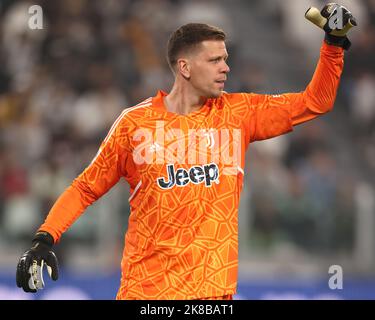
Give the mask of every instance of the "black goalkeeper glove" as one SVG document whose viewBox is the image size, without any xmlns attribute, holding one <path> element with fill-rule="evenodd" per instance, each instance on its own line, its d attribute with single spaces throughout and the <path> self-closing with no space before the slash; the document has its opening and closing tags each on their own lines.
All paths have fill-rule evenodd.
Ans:
<svg viewBox="0 0 375 320">
<path fill-rule="evenodd" d="M 41 231 L 36 233 L 36 234 L 32 241 L 32 247 L 23 254 L 20 259 L 17 266 L 16 281 L 18 287 L 22 287 L 25 292 L 37 292 L 37 290 L 44 288 L 43 271 L 44 264 L 46 264 L 49 275 L 55 282 L 58 278 L 58 261 L 53 251 L 51 251 L 54 241 L 53 237 L 48 232 Z"/>
<path fill-rule="evenodd" d="M 351 43 L 346 36 L 348 32 L 353 26 L 357 26 L 357 22 L 350 11 L 343 6 L 339 5 L 335 3 L 326 4 L 320 12 L 317 8 L 311 7 L 306 11 L 305 16 L 307 19 L 325 31 L 325 41 L 329 44 L 341 47 L 347 50 L 351 47 Z"/>
</svg>

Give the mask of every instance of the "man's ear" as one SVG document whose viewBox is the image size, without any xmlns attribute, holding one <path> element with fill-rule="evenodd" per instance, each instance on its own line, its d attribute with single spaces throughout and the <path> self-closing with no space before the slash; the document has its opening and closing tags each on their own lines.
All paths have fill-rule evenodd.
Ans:
<svg viewBox="0 0 375 320">
<path fill-rule="evenodd" d="M 188 60 L 186 59 L 182 59 L 182 58 L 177 60 L 177 72 L 181 74 L 185 79 L 189 79 L 190 77 L 190 65 Z"/>
</svg>

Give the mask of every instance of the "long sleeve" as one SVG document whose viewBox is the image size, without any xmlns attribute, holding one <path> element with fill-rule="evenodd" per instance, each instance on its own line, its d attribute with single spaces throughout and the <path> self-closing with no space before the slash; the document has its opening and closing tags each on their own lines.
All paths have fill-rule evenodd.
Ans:
<svg viewBox="0 0 375 320">
<path fill-rule="evenodd" d="M 112 128 L 101 145 L 97 154 L 91 163 L 72 183 L 59 197 L 51 209 L 45 221 L 39 229 L 50 233 L 56 242 L 60 239 L 61 235 L 74 223 L 85 210 L 89 206 L 107 192 L 124 174 L 126 159 L 128 152 L 124 151 L 118 142 L 120 136 L 124 136 L 119 133 L 119 126 Z"/>
<path fill-rule="evenodd" d="M 311 81 L 303 92 L 295 93 L 288 93 L 276 95 L 252 94 L 242 94 L 242 99 L 246 100 L 247 112 L 242 118 L 244 122 L 247 143 L 254 141 L 268 139 L 288 132 L 292 130 L 294 126 L 310 120 L 322 114 L 329 112 L 333 107 L 337 92 L 344 63 L 343 60 L 344 53 L 342 48 L 329 45 L 324 41 L 320 51 L 320 57 Z"/>
<path fill-rule="evenodd" d="M 304 92 L 300 93 L 290 94 L 290 112 L 293 126 L 310 120 L 321 114 L 323 114 L 332 110 L 336 96 L 344 63 L 343 57 L 344 53 L 343 49 L 339 47 L 329 45 L 324 42 L 323 47 L 322 45 L 320 59 L 312 79 Z"/>
</svg>

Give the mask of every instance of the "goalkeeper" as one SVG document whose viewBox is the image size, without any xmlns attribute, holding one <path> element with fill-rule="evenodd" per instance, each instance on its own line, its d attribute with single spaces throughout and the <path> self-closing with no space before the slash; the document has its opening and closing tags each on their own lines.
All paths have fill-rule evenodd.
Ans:
<svg viewBox="0 0 375 320">
<path fill-rule="evenodd" d="M 122 276 L 116 299 L 231 299 L 236 292 L 238 261 L 238 208 L 243 179 L 246 149 L 251 142 L 267 139 L 290 132 L 296 126 L 330 111 L 333 107 L 343 67 L 344 50 L 351 48 L 347 33 L 357 22 L 345 7 L 329 3 L 320 11 L 311 7 L 305 14 L 306 18 L 324 30 L 325 35 L 316 69 L 311 81 L 303 92 L 272 95 L 249 93 L 226 93 L 223 89 L 230 69 L 227 63 L 228 55 L 225 44 L 225 33 L 218 28 L 204 24 L 187 24 L 175 31 L 169 39 L 167 59 L 176 79 L 169 95 L 163 91 L 133 107 L 125 109 L 113 125 L 92 162 L 59 197 L 33 239 L 31 248 L 22 255 L 17 266 L 16 284 L 28 293 L 44 288 L 43 271 L 44 264 L 53 280 L 58 279 L 58 265 L 53 246 L 86 208 L 103 195 L 123 177 L 129 182 L 131 194 L 129 201 L 131 209 L 121 265 Z M 203 131 L 208 148 L 219 148 L 240 156 L 230 162 L 211 154 L 202 157 L 203 149 L 199 146 L 197 154 L 186 148 L 194 143 L 190 133 Z M 230 132 L 225 142 L 212 132 Z M 173 132 L 166 142 L 157 137 L 164 132 Z"/>
</svg>

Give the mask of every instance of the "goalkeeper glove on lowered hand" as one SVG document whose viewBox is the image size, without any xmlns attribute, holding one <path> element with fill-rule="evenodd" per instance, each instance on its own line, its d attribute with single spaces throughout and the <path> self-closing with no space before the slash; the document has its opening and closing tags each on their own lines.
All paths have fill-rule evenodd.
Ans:
<svg viewBox="0 0 375 320">
<path fill-rule="evenodd" d="M 50 277 L 56 281 L 58 278 L 58 262 L 56 256 L 52 250 L 54 239 L 50 234 L 44 231 L 38 231 L 32 241 L 32 247 L 23 254 L 19 260 L 17 267 L 16 278 L 17 287 L 22 287 L 25 292 L 37 292 L 37 290 L 44 288 L 43 269 L 45 264 Z"/>
<path fill-rule="evenodd" d="M 350 49 L 351 43 L 346 36 L 348 32 L 353 26 L 357 26 L 357 22 L 350 11 L 343 6 L 339 5 L 335 3 L 326 4 L 320 12 L 317 8 L 311 7 L 306 11 L 305 16 L 307 19 L 325 31 L 325 40 L 328 44 L 338 46 L 343 48 L 346 50 Z"/>
</svg>

